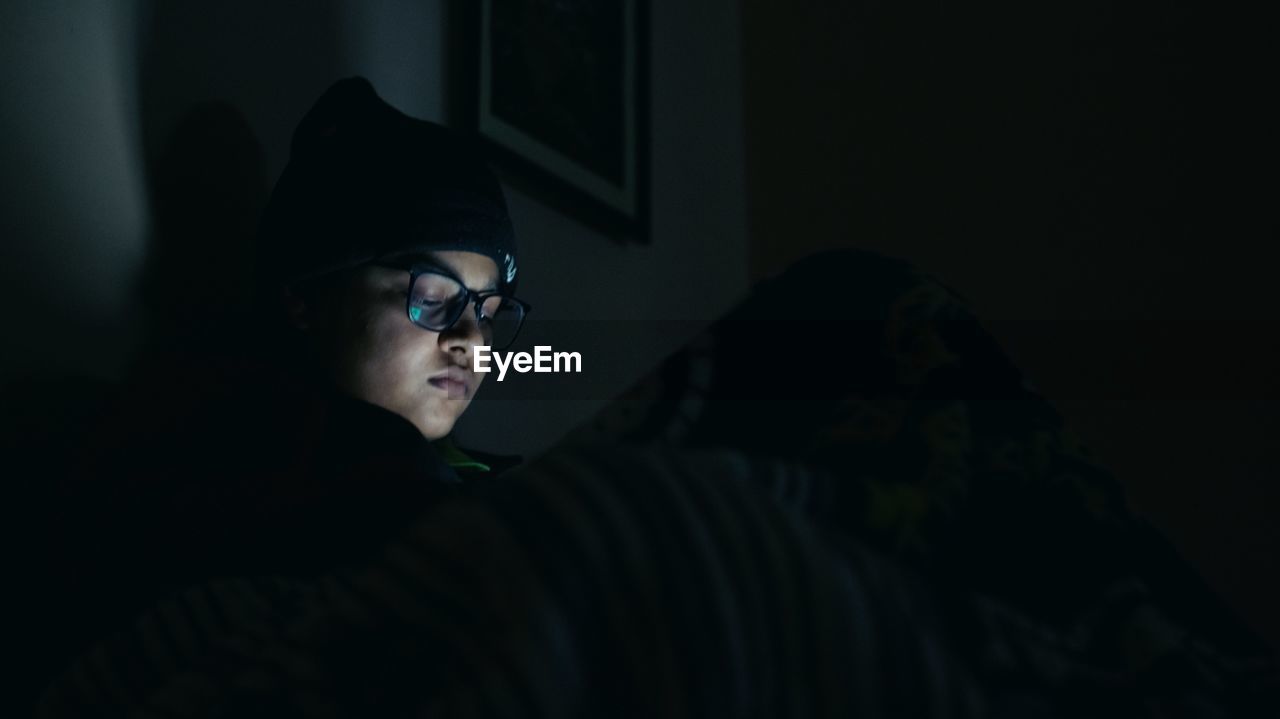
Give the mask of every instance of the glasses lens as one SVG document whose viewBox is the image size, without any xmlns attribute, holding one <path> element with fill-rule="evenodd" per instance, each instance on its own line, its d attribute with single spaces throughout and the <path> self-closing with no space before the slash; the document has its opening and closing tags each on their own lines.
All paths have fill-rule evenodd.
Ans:
<svg viewBox="0 0 1280 719">
<path fill-rule="evenodd" d="M 498 296 L 485 297 L 482 308 L 482 314 L 485 319 L 486 334 L 491 346 L 497 349 L 505 348 L 513 342 L 518 334 L 524 319 L 524 306 L 510 298 Z"/>
<path fill-rule="evenodd" d="M 457 281 L 442 275 L 431 273 L 425 273 L 418 276 L 410 292 L 409 309 L 410 319 L 416 324 L 432 331 L 442 331 L 450 327 L 457 319 L 467 299 L 464 289 Z"/>
</svg>

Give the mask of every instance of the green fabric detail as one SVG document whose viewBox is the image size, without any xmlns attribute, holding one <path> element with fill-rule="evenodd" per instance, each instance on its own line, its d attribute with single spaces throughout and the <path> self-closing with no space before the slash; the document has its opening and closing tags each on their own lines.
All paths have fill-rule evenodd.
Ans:
<svg viewBox="0 0 1280 719">
<path fill-rule="evenodd" d="M 457 447 L 450 437 L 447 436 L 433 442 L 433 446 L 438 450 L 446 463 L 454 469 L 471 469 L 486 472 L 491 471 L 490 466 L 471 457 Z"/>
</svg>

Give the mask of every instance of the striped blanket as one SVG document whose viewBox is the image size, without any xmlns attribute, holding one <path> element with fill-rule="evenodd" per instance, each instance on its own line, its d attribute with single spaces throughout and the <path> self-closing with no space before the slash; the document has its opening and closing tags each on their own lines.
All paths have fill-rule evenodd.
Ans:
<svg viewBox="0 0 1280 719">
<path fill-rule="evenodd" d="M 1001 655 L 1031 650 L 997 640 L 974 655 L 951 635 L 963 631 L 997 639 L 1011 634 L 988 630 L 1011 619 L 978 601 L 940 603 L 944 593 L 852 542 L 810 524 L 799 501 L 815 477 L 802 467 L 723 452 L 695 453 L 599 447 L 558 453 L 429 514 L 366 569 L 308 579 L 244 578 L 214 582 L 177 594 L 142 617 L 134 627 L 84 656 L 46 695 L 41 716 L 461 716 L 526 717 L 633 716 L 987 716 L 994 705 L 979 679 L 1001 663 Z"/>
<path fill-rule="evenodd" d="M 1111 596 L 1070 632 L 1054 632 L 1001 603 L 915 574 L 826 523 L 813 521 L 813 502 L 834 478 L 798 465 L 729 452 L 598 446 L 561 450 L 429 513 L 366 568 L 304 579 L 242 578 L 213 582 L 177 594 L 148 612 L 130 629 L 84 655 L 45 695 L 40 716 L 239 717 L 491 716 L 495 717 L 713 716 L 746 717 L 1212 716 L 1229 705 L 1243 712 L 1256 697 L 1223 697 L 1222 676 L 1252 668 L 1229 665 L 1205 647 L 1186 646 L 1178 689 L 1108 664 L 1101 641 L 1115 612 L 1135 607 L 1132 596 Z M 1181 713 L 1152 713 L 1153 707 L 1177 707 Z"/>
</svg>

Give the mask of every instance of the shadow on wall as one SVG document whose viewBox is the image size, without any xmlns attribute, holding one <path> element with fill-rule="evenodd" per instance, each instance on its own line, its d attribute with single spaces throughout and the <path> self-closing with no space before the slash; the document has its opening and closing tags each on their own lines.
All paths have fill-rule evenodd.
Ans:
<svg viewBox="0 0 1280 719">
<path fill-rule="evenodd" d="M 0 368 L 0 383 L 37 371 L 47 375 L 79 373 L 106 379 L 118 376 L 129 358 L 145 314 L 137 311 L 139 272 L 148 267 L 148 293 L 176 291 L 150 271 L 215 250 L 236 255 L 244 224 L 269 179 L 284 165 L 292 124 L 336 75 L 341 52 L 340 2 L 324 0 L 298 8 L 236 0 L 216 4 L 137 1 L 77 9 L 32 2 L 7 3 L 0 12 L 0 57 L 16 74 L 4 87 L 3 147 L 4 323 L 9 348 Z M 155 203 L 183 202 L 173 194 L 202 192 L 231 177 L 216 178 L 223 171 L 244 173 L 230 197 L 208 199 L 203 221 L 174 226 Z M 255 128 L 264 151 L 253 169 L 248 138 L 236 139 L 235 123 Z M 203 134 L 203 141 L 241 147 L 225 158 L 212 147 L 180 146 Z M 189 283 L 181 289 L 183 301 L 196 304 L 202 290 Z M 221 101 L 240 111 L 243 120 L 230 120 L 234 111 L 205 104 Z M 173 159 L 195 165 L 175 174 Z M 232 235 L 224 246 L 216 236 L 220 231 Z M 203 120 L 188 115 L 199 105 Z"/>
<path fill-rule="evenodd" d="M 256 227 L 271 186 L 270 160 L 281 166 L 284 157 L 268 157 L 267 146 L 286 150 L 292 123 L 313 89 L 299 78 L 329 78 L 335 73 L 339 26 L 335 1 L 312 4 L 305 13 L 276 5 L 232 1 L 215 5 L 153 2 L 148 9 L 139 67 L 139 117 L 154 221 L 139 289 L 147 326 L 142 353 L 146 357 L 207 346 L 225 335 L 250 299 Z M 252 128 L 269 131 L 277 142 L 263 143 Z"/>
<path fill-rule="evenodd" d="M 152 230 L 138 288 L 143 340 L 125 374 L 142 371 L 157 359 L 214 347 L 238 328 L 235 320 L 250 300 L 251 248 L 259 212 L 266 195 L 261 149 L 241 116 L 227 104 L 215 103 L 195 107 L 174 131 L 152 173 Z M 0 436 L 7 449 L 18 449 L 54 461 L 71 450 L 71 443 L 98 420 L 97 413 L 116 399 L 118 387 L 108 376 L 78 372 L 76 368 L 55 365 L 38 372 L 23 372 L 0 386 Z M 66 323 L 65 332 L 78 331 L 74 318 Z"/>
<path fill-rule="evenodd" d="M 148 165 L 152 167 L 178 120 L 197 104 L 215 101 L 231 102 L 256 132 L 266 152 L 265 163 L 268 180 L 273 181 L 285 163 L 292 128 L 312 102 L 340 73 L 342 46 L 342 4 L 337 0 L 321 0 L 301 5 L 230 0 L 218 3 L 152 2 L 144 28 L 139 71 L 139 118 Z"/>
<path fill-rule="evenodd" d="M 268 193 L 262 148 L 242 115 L 233 106 L 222 102 L 202 104 L 192 109 L 179 123 L 150 173 L 153 222 L 139 289 L 148 327 L 143 353 L 147 355 L 190 347 L 195 348 L 216 340 L 239 313 L 249 308 L 256 227 Z"/>
<path fill-rule="evenodd" d="M 0 372 L 7 418 L 56 418 L 103 392 L 135 362 L 159 348 L 177 349 L 194 341 L 216 341 L 220 320 L 240 308 L 248 297 L 254 232 L 271 180 L 284 164 L 293 123 L 337 73 L 340 53 L 339 2 L 328 0 L 308 5 L 306 10 L 234 0 L 220 4 L 139 2 L 72 13 L 31 3 L 4 7 L 2 58 L 23 71 L 5 89 L 3 169 L 9 192 L 3 203 L 5 323 L 9 348 Z"/>
</svg>

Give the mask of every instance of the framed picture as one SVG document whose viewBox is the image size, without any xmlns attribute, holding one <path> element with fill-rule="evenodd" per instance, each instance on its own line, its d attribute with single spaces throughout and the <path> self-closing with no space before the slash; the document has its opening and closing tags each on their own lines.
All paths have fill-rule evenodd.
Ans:
<svg viewBox="0 0 1280 719">
<path fill-rule="evenodd" d="M 470 124 L 493 150 L 495 163 L 505 178 L 529 194 L 609 234 L 646 242 L 648 233 L 647 8 L 646 0 L 480 0 L 470 23 L 474 37 L 468 84 L 472 84 Z"/>
</svg>

